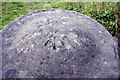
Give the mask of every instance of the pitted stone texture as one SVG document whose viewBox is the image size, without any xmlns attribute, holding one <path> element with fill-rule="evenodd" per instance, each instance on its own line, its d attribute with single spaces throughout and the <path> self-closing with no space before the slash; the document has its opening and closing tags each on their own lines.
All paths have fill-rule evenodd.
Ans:
<svg viewBox="0 0 120 80">
<path fill-rule="evenodd" d="M 117 45 L 112 37 L 104 27 L 94 20 L 82 14 L 72 11 L 65 10 L 61 9 L 51 9 L 47 10 L 42 10 L 36 11 L 24 16 L 22 16 L 18 18 L 12 22 L 2 30 L 2 76 L 3 78 L 7 77 L 28 78 L 116 78 L 119 76 L 118 73 L 118 56 Z"/>
</svg>

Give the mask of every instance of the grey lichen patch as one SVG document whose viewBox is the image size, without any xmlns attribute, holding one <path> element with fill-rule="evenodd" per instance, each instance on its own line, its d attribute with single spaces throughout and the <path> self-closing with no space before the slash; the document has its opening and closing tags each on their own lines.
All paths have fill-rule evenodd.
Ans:
<svg viewBox="0 0 120 80">
<path fill-rule="evenodd" d="M 99 31 L 99 33 L 102 33 L 102 31 Z"/>
<path fill-rule="evenodd" d="M 19 77 L 22 78 L 26 78 L 26 74 L 27 76 L 28 71 L 19 71 Z"/>
<path fill-rule="evenodd" d="M 17 23 L 20 24 L 20 22 Z"/>
<path fill-rule="evenodd" d="M 30 37 L 35 38 L 36 38 L 36 37 L 41 35 L 41 33 L 35 33 Z"/>
<path fill-rule="evenodd" d="M 73 33 L 69 33 L 68 38 L 74 42 L 75 43 L 79 45 L 80 45 L 80 44 L 77 39 L 78 36 Z"/>
</svg>

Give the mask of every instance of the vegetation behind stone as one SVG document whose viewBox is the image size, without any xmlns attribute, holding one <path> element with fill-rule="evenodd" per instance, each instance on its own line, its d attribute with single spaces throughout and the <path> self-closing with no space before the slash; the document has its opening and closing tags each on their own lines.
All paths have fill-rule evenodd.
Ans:
<svg viewBox="0 0 120 80">
<path fill-rule="evenodd" d="M 72 10 L 78 12 L 79 12 L 88 16 L 94 19 L 103 25 L 110 33 L 113 37 L 115 36 L 119 41 L 118 37 L 120 36 L 119 29 L 120 31 L 119 27 L 117 27 L 119 22 L 116 23 L 115 21 L 118 19 L 119 19 L 120 12 L 120 3 L 118 2 L 2 2 L 2 13 L 0 21 L 2 22 L 0 27 L 0 31 L 2 29 L 12 21 L 18 17 L 24 15 L 25 15 L 33 11 L 42 9 L 46 9 L 57 8 L 61 9 Z M 115 16 L 117 15 L 118 17 Z M 117 36 L 116 34 L 117 31 Z M 117 20 L 119 21 L 120 21 L 120 20 Z M 119 42 L 120 44 L 120 41 Z"/>
</svg>

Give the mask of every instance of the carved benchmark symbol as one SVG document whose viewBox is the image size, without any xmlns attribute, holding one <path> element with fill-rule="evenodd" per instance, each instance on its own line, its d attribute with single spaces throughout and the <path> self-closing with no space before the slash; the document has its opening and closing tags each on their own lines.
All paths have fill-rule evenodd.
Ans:
<svg viewBox="0 0 120 80">
<path fill-rule="evenodd" d="M 55 32 L 50 33 L 50 36 L 44 44 L 44 46 L 46 46 L 53 49 L 54 50 L 58 50 L 64 46 L 64 42 L 58 37 L 56 37 L 58 34 L 59 33 L 55 31 Z"/>
<path fill-rule="evenodd" d="M 50 32 L 50 33 L 49 37 L 44 44 L 44 46 L 48 47 L 50 49 L 58 51 L 60 49 L 64 47 L 69 51 L 71 48 L 72 50 L 72 45 L 68 42 L 71 42 L 77 45 L 80 45 L 78 41 L 77 42 L 77 38 L 78 36 L 73 33 L 69 33 L 68 35 L 62 34 L 58 34 L 58 32 L 54 31 L 56 32 Z"/>
</svg>

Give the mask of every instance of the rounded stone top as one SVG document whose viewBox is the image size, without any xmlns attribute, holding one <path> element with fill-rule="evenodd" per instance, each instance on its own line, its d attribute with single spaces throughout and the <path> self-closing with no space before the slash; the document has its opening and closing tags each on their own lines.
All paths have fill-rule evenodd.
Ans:
<svg viewBox="0 0 120 80">
<path fill-rule="evenodd" d="M 113 38 L 105 28 L 100 24 L 96 21 L 92 19 L 89 17 L 77 12 L 67 10 L 59 9 L 49 9 L 47 10 L 39 10 L 31 13 L 27 15 L 22 16 L 16 19 L 9 24 L 1 31 L 2 43 L 2 56 L 2 77 L 5 78 L 59 78 L 118 78 L 119 74 L 118 73 L 118 54 L 117 45 Z"/>
</svg>

